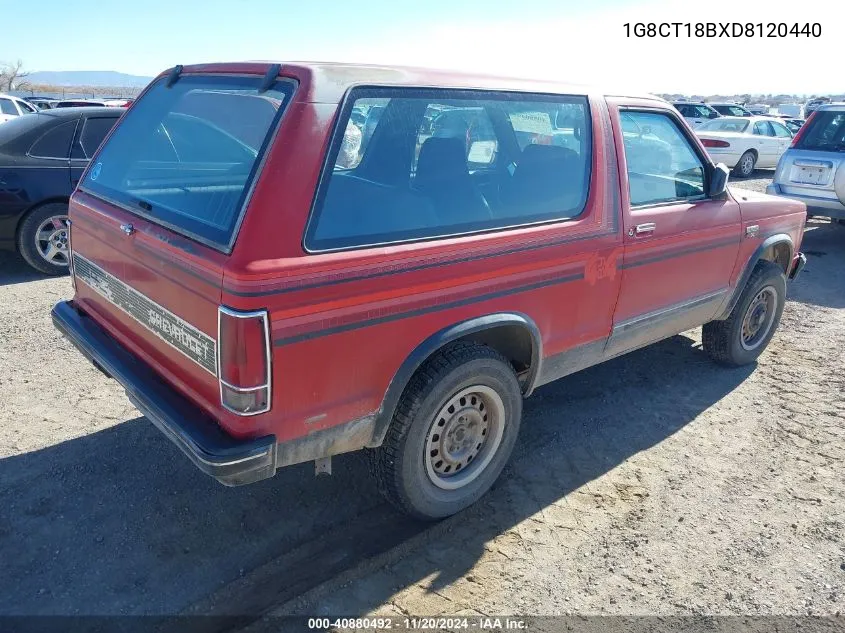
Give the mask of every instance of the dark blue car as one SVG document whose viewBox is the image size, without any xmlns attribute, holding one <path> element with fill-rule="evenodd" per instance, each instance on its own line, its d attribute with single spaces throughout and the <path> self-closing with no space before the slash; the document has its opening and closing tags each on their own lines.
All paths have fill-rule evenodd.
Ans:
<svg viewBox="0 0 845 633">
<path fill-rule="evenodd" d="M 79 108 L 53 109 L 18 117 L 0 125 L 0 249 L 17 250 L 32 267 L 46 274 L 62 274 L 68 271 L 67 216 L 68 200 L 91 157 L 123 112 L 124 108 L 86 107 Z"/>
</svg>

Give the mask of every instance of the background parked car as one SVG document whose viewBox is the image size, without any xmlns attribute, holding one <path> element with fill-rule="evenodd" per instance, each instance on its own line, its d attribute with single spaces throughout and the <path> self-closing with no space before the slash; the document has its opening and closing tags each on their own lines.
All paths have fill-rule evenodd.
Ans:
<svg viewBox="0 0 845 633">
<path fill-rule="evenodd" d="M 767 193 L 784 196 L 806 202 L 809 216 L 825 216 L 845 222 L 845 103 L 820 105 L 794 138 L 792 145 L 780 160 L 771 185 L 767 186 Z"/>
<path fill-rule="evenodd" d="M 709 120 L 721 117 L 720 113 L 708 105 L 702 102 L 676 102 L 672 104 L 680 113 L 689 124 L 694 128 Z"/>
<path fill-rule="evenodd" d="M 706 123 L 694 130 L 715 162 L 722 162 L 733 169 L 735 174 L 740 177 L 749 177 L 756 167 L 767 168 L 775 168 L 780 157 L 787 149 L 792 141 L 792 134 L 781 121 L 773 117 L 724 117 Z"/>
<path fill-rule="evenodd" d="M 50 98 L 38 97 L 28 97 L 24 100 L 39 110 L 44 110 L 53 108 L 59 100 Z"/>
<path fill-rule="evenodd" d="M 53 106 L 56 108 L 66 108 L 89 107 L 103 107 L 107 105 L 105 101 L 101 100 L 87 99 L 68 99 L 59 101 Z"/>
<path fill-rule="evenodd" d="M 804 116 L 808 117 L 821 106 L 831 103 L 831 99 L 828 97 L 819 97 L 810 100 L 805 104 L 804 109 Z"/>
<path fill-rule="evenodd" d="M 798 132 L 805 123 L 805 119 L 799 118 L 783 117 L 783 122 L 793 135 L 797 134 Z"/>
<path fill-rule="evenodd" d="M 36 107 L 17 97 L 9 95 L 0 94 L 0 124 L 26 114 L 34 113 L 38 111 Z"/>
<path fill-rule="evenodd" d="M 753 116 L 753 113 L 743 106 L 733 103 L 715 103 L 711 102 L 706 105 L 708 105 L 717 111 L 720 115 L 727 116 L 731 116 L 748 117 Z"/>
<path fill-rule="evenodd" d="M 0 126 L 0 248 L 18 251 L 33 268 L 48 274 L 61 274 L 67 271 L 68 262 L 67 225 L 67 210 L 68 200 L 90 158 L 123 112 L 120 108 L 68 108 L 59 110 L 53 109 L 19 117 Z"/>
</svg>

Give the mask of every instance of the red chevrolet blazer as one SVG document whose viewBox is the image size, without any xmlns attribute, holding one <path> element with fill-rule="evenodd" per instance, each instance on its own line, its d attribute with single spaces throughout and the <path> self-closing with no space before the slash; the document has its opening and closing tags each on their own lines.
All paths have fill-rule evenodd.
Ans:
<svg viewBox="0 0 845 633">
<path fill-rule="evenodd" d="M 608 94 L 556 83 L 360 65 L 239 63 L 176 67 L 152 81 L 96 153 L 70 202 L 73 298 L 54 307 L 53 322 L 94 364 L 124 387 L 130 400 L 203 471 L 230 486 L 270 477 L 282 466 L 314 460 L 319 470 L 330 471 L 330 456 L 367 448 L 380 491 L 397 506 L 421 519 L 448 516 L 476 501 L 496 480 L 511 453 L 520 425 L 523 398 L 545 383 L 702 324 L 704 349 L 717 361 L 730 365 L 751 364 L 771 341 L 784 306 L 787 279 L 798 275 L 806 259 L 798 252 L 807 211 L 801 202 L 726 188 L 727 168 L 714 164 L 676 110 L 657 97 Z"/>
</svg>

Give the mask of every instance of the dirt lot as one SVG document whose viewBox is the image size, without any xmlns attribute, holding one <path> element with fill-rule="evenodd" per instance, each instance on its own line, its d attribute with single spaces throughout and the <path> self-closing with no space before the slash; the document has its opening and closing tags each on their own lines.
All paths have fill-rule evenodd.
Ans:
<svg viewBox="0 0 845 633">
<path fill-rule="evenodd" d="M 800 281 L 792 286 L 780 330 L 756 367 L 728 370 L 713 365 L 701 351 L 696 330 L 546 386 L 526 403 L 523 431 L 512 462 L 494 491 L 468 512 L 434 526 L 419 526 L 399 517 L 375 496 L 360 455 L 338 457 L 332 478 L 314 479 L 311 465 L 282 470 L 274 479 L 243 488 L 226 489 L 200 474 L 128 404 L 119 387 L 93 369 L 50 325 L 49 307 L 71 293 L 68 279 L 45 279 L 27 271 L 16 257 L 0 254 L 0 302 L 9 311 L 0 324 L 0 508 L 0 614 L 165 614 L 187 612 L 241 613 L 272 609 L 277 613 L 530 614 L 836 614 L 845 604 L 845 373 L 845 227 L 818 221 L 810 222 L 803 247 L 810 260 Z M 762 190 L 771 174 L 763 173 L 743 185 Z"/>
</svg>

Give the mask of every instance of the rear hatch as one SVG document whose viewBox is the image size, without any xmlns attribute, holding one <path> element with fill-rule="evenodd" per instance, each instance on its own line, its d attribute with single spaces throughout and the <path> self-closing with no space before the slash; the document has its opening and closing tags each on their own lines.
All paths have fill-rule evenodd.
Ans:
<svg viewBox="0 0 845 633">
<path fill-rule="evenodd" d="M 266 149 L 292 92 L 292 83 L 280 80 L 262 92 L 262 76 L 185 74 L 172 83 L 166 76 L 155 81 L 126 113 L 92 161 L 70 203 L 73 271 L 77 305 L 198 405 L 216 417 L 222 414 L 217 376 L 216 343 L 223 271 Z"/>
<path fill-rule="evenodd" d="M 845 108 L 835 110 L 820 110 L 814 113 L 801 129 L 793 141 L 793 145 L 780 162 L 773 181 L 780 186 L 784 195 L 796 195 L 816 197 L 845 203 Z"/>
</svg>

